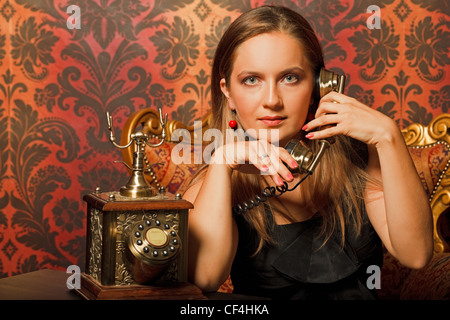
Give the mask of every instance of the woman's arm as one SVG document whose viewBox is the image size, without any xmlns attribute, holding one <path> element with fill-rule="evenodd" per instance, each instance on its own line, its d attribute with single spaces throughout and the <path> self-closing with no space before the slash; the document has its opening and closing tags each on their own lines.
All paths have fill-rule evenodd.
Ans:
<svg viewBox="0 0 450 320">
<path fill-rule="evenodd" d="M 232 217 L 231 202 L 231 169 L 224 165 L 217 164 L 208 166 L 203 180 L 195 184 L 185 192 L 183 198 L 193 203 L 195 208 L 190 211 L 188 222 L 189 226 L 189 259 L 188 270 L 190 280 L 204 291 L 216 291 L 229 275 L 237 246 L 238 234 L 235 223 Z"/>
<path fill-rule="evenodd" d="M 367 144 L 369 149 L 368 173 L 383 184 L 381 189 L 369 183 L 366 191 L 365 200 L 369 219 L 389 252 L 406 266 L 413 268 L 420 268 L 426 265 L 432 256 L 433 248 L 433 233 L 431 209 L 427 197 L 405 143 L 400 130 L 394 121 L 380 112 L 370 108 L 350 97 L 333 92 L 323 97 L 316 114 L 316 118 L 306 125 L 308 131 L 324 125 L 335 125 L 326 129 L 314 132 L 310 139 L 320 139 L 339 134 L 350 136 Z"/>
<path fill-rule="evenodd" d="M 383 190 L 378 190 L 369 187 L 366 192 L 366 206 L 369 217 L 388 251 L 404 265 L 411 268 L 423 268 L 431 258 L 433 250 L 433 230 L 431 209 L 426 194 L 400 132 L 394 122 L 390 130 L 386 130 L 384 139 L 380 140 L 375 146 L 369 146 L 369 152 L 368 173 L 375 178 L 382 182 Z"/>
<path fill-rule="evenodd" d="M 266 141 L 259 140 L 248 142 L 239 142 L 222 146 L 216 150 L 202 180 L 190 187 L 185 193 L 183 198 L 191 202 L 194 206 L 189 215 L 189 255 L 188 272 L 190 280 L 204 291 L 215 291 L 229 276 L 233 260 L 237 249 L 238 237 L 237 227 L 232 216 L 232 196 L 231 176 L 233 170 L 240 170 L 257 174 L 264 172 L 271 175 L 273 180 L 280 185 L 284 182 L 280 178 L 290 182 L 290 172 L 279 160 L 289 163 L 294 168 L 297 164 L 284 148 L 278 148 Z M 271 158 L 260 159 L 258 155 L 267 153 Z"/>
</svg>

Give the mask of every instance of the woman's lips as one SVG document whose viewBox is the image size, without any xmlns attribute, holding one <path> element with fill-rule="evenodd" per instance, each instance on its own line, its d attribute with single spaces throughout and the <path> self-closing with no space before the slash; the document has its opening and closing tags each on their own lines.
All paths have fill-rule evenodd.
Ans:
<svg viewBox="0 0 450 320">
<path fill-rule="evenodd" d="M 259 119 L 259 120 L 267 126 L 277 126 L 287 118 L 283 117 L 263 117 Z"/>
</svg>

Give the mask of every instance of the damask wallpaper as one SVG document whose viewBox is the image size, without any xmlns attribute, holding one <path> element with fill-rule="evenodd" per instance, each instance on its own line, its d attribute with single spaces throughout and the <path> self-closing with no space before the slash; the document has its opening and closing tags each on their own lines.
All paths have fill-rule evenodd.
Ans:
<svg viewBox="0 0 450 320">
<path fill-rule="evenodd" d="M 65 270 L 71 263 L 84 267 L 86 211 L 82 196 L 99 186 L 104 190 L 117 190 L 128 180 L 126 170 L 113 160 L 121 160 L 121 154 L 108 142 L 107 111 L 114 116 L 117 137 L 128 116 L 135 111 L 145 108 L 162 108 L 171 118 L 190 124 L 203 116 L 210 107 L 210 68 L 215 47 L 224 30 L 241 12 L 265 4 L 285 5 L 301 13 L 310 21 L 322 41 L 327 67 L 347 74 L 346 93 L 395 119 L 401 128 L 413 122 L 425 124 L 441 113 L 450 111 L 450 65 L 449 50 L 450 40 L 449 1 L 442 0 L 190 0 L 0 0 L 0 278 L 45 268 Z M 371 20 L 372 12 L 367 10 L 372 4 L 379 8 L 379 20 Z"/>
</svg>

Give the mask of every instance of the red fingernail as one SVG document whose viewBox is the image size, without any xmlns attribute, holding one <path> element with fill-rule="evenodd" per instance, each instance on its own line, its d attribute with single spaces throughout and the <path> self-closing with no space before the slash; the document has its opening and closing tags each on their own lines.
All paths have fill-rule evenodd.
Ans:
<svg viewBox="0 0 450 320">
<path fill-rule="evenodd" d="M 268 166 L 264 165 L 262 165 L 262 170 L 264 171 L 268 171 L 269 170 Z"/>
<path fill-rule="evenodd" d="M 298 166 L 298 164 L 295 160 L 291 162 L 291 168 L 297 168 Z"/>
<path fill-rule="evenodd" d="M 293 175 L 290 173 L 288 173 L 287 176 L 288 180 L 291 181 L 294 179 Z"/>
<path fill-rule="evenodd" d="M 302 128 L 303 131 L 306 131 L 308 127 L 306 123 Z"/>
<path fill-rule="evenodd" d="M 304 136 L 309 139 L 314 137 L 314 134 L 313 133 L 309 133 L 306 135 Z"/>
<path fill-rule="evenodd" d="M 284 184 L 283 180 L 282 179 L 278 177 L 277 180 L 277 184 L 281 186 Z"/>
</svg>

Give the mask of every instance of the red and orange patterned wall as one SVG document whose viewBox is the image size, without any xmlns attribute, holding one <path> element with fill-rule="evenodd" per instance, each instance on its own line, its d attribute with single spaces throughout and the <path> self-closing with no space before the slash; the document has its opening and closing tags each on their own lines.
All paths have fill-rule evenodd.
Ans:
<svg viewBox="0 0 450 320">
<path fill-rule="evenodd" d="M 71 263 L 84 267 L 86 213 L 82 196 L 99 186 L 103 190 L 117 190 L 128 180 L 126 170 L 113 160 L 121 160 L 121 154 L 109 143 L 106 116 L 107 111 L 114 116 L 117 137 L 127 117 L 138 109 L 162 107 L 169 117 L 190 124 L 208 111 L 210 104 L 210 69 L 215 46 L 227 26 L 241 13 L 253 7 L 268 4 L 284 5 L 300 12 L 311 22 L 323 46 L 327 67 L 347 75 L 346 93 L 396 120 L 401 129 L 414 121 L 427 125 L 433 117 L 450 110 L 450 66 L 449 50 L 450 40 L 449 1 L 443 0 L 218 0 L 0 0 L 0 278 L 45 268 L 65 270 Z M 380 28 L 369 29 L 367 21 L 373 13 L 366 10 L 371 4 L 380 7 Z"/>
</svg>

